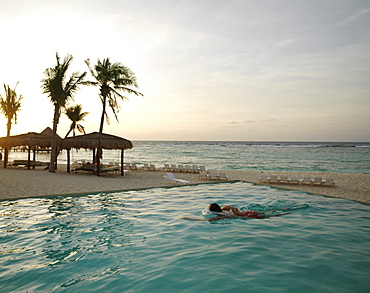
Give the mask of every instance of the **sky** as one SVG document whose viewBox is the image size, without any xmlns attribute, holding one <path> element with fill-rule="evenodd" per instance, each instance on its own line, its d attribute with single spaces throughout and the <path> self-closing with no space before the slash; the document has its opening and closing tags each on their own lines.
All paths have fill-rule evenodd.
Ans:
<svg viewBox="0 0 370 293">
<path fill-rule="evenodd" d="M 23 97 L 17 123 L 12 126 L 11 135 L 29 132 L 40 132 L 46 127 L 52 127 L 53 105 L 41 89 L 42 72 L 56 64 L 56 51 L 63 59 L 68 53 L 74 57 L 68 76 L 75 71 L 89 71 L 83 60 L 90 59 L 92 65 L 107 57 L 128 67 L 135 73 L 142 96 L 129 95 L 127 100 L 120 102 L 119 123 L 109 111 L 110 123 L 104 125 L 104 132 L 121 136 L 131 140 L 275 141 L 335 141 L 370 142 L 370 0 L 104 0 L 0 0 L 0 34 L 2 40 L 0 50 L 0 83 L 14 88 L 19 80 L 16 92 Z M 89 112 L 82 124 L 88 132 L 98 131 L 102 108 L 97 88 L 83 86 L 76 94 L 74 101 L 70 105 L 81 104 L 83 111 Z M 71 124 L 64 114 L 58 126 L 58 134 L 64 138 Z M 0 113 L 0 136 L 6 136 L 6 118 Z M 0 94 L 4 95 L 3 85 L 0 86 Z M 88 75 L 87 80 L 94 80 Z"/>
</svg>

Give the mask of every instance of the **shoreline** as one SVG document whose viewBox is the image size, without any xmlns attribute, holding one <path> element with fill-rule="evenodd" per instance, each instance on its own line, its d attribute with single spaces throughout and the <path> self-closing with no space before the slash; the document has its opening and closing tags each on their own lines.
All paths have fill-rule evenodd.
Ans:
<svg viewBox="0 0 370 293">
<path fill-rule="evenodd" d="M 32 170 L 13 168 L 0 168 L 0 201 L 26 198 L 45 197 L 51 197 L 61 195 L 69 196 L 73 195 L 75 196 L 103 192 L 113 192 L 151 188 L 162 187 L 164 188 L 174 186 L 165 182 L 164 178 L 165 172 L 159 171 L 132 171 L 130 175 L 122 176 L 112 173 L 103 174 L 100 178 L 94 174 L 82 171 L 67 173 L 65 165 L 59 165 L 56 173 L 51 173 L 46 170 L 38 168 Z M 307 193 L 351 200 L 365 204 L 370 204 L 370 174 L 319 173 L 309 172 L 271 172 L 251 171 L 225 170 L 216 170 L 216 172 L 223 172 L 227 174 L 230 181 L 242 181 L 259 184 L 266 185 L 288 190 L 302 191 Z M 283 184 L 273 184 L 259 183 L 258 179 L 262 174 L 267 175 L 280 175 L 295 176 L 301 179 L 303 176 L 320 177 L 329 177 L 334 179 L 336 186 L 332 187 L 291 185 Z M 190 181 L 190 184 L 205 184 L 209 183 L 226 182 L 224 181 L 213 181 L 199 180 L 198 174 L 188 173 L 174 173 L 176 178 L 184 179 Z"/>
</svg>

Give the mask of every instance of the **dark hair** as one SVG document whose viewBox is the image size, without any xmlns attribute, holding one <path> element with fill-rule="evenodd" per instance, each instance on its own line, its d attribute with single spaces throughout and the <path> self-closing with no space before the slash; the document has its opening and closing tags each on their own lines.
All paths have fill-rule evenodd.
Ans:
<svg viewBox="0 0 370 293">
<path fill-rule="evenodd" d="M 222 212 L 221 208 L 217 203 L 213 203 L 209 205 L 209 210 L 215 212 Z"/>
</svg>

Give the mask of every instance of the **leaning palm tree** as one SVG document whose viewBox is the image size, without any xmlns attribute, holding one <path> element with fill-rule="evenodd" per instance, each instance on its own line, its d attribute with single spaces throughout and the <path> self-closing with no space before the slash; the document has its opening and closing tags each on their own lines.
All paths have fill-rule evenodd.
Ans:
<svg viewBox="0 0 370 293">
<path fill-rule="evenodd" d="M 7 136 L 10 136 L 11 126 L 12 128 L 12 122 L 17 123 L 17 112 L 20 110 L 21 106 L 21 102 L 20 102 L 23 97 L 24 96 L 20 95 L 19 98 L 16 93 L 16 88 L 18 84 L 18 81 L 13 91 L 9 86 L 4 84 L 5 95 L 4 99 L 0 94 L 0 111 L 3 113 L 7 120 Z M 9 149 L 5 148 L 4 153 L 4 167 L 5 169 L 8 161 L 8 150 Z"/>
<path fill-rule="evenodd" d="M 91 69 L 89 58 L 85 61 L 95 81 L 89 81 L 84 83 L 86 84 L 99 87 L 100 91 L 99 95 L 103 106 L 100 124 L 99 133 L 103 133 L 103 128 L 105 117 L 109 123 L 106 107 L 108 103 L 117 121 L 118 121 L 117 113 L 118 113 L 120 109 L 118 101 L 118 97 L 124 100 L 128 99 L 121 92 L 126 92 L 130 94 L 134 94 L 138 96 L 142 94 L 132 88 L 139 88 L 134 73 L 127 67 L 118 62 L 112 64 L 109 58 L 107 58 L 102 61 L 98 60 L 96 65 Z"/>
<path fill-rule="evenodd" d="M 61 109 L 65 107 L 67 103 L 71 100 L 82 82 L 87 72 L 82 73 L 74 72 L 67 81 L 66 73 L 73 59 L 73 56 L 68 54 L 61 63 L 58 52 L 56 55 L 57 63 L 55 67 L 46 69 L 44 73 L 45 78 L 41 80 L 42 84 L 43 93 L 47 94 L 54 106 L 53 129 L 51 152 L 51 156 L 49 168 L 49 172 L 55 172 L 55 167 L 57 156 L 56 136 L 59 120 L 61 113 Z"/>
<path fill-rule="evenodd" d="M 65 109 L 65 113 L 72 123 L 71 122 L 70 128 L 65 137 L 66 138 L 72 131 L 73 135 L 74 137 L 75 135 L 75 130 L 76 130 L 82 133 L 86 134 L 84 128 L 79 122 L 84 120 L 84 118 L 90 113 L 88 112 L 82 112 L 82 105 L 76 105 Z"/>
</svg>

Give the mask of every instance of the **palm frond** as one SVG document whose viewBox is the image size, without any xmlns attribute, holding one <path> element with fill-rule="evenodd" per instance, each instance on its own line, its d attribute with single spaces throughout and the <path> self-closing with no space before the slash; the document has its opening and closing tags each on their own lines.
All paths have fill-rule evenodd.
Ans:
<svg viewBox="0 0 370 293">
<path fill-rule="evenodd" d="M 95 80 L 94 82 L 86 82 L 86 84 L 91 85 L 98 86 L 100 90 L 99 97 L 103 106 L 103 110 L 100 127 L 100 131 L 102 131 L 105 118 L 109 125 L 109 119 L 106 108 L 106 103 L 112 111 L 117 121 L 118 121 L 118 117 L 117 113 L 121 110 L 118 102 L 118 98 L 124 100 L 129 99 L 121 93 L 124 92 L 140 96 L 144 96 L 134 88 L 138 88 L 138 86 L 135 74 L 127 67 L 118 62 L 112 63 L 108 57 L 102 60 L 98 59 L 96 64 L 92 67 L 88 58 L 85 62 Z"/>
</svg>

